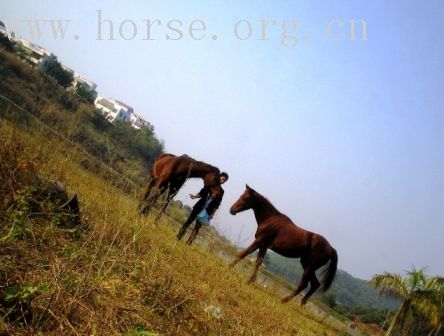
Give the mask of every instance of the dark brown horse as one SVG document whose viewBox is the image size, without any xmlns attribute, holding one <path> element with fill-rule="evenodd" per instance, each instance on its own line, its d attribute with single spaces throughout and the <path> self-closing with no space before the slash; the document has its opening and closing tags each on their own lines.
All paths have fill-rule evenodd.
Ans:
<svg viewBox="0 0 444 336">
<path fill-rule="evenodd" d="M 199 161 L 193 159 L 187 155 L 178 156 L 166 153 L 161 155 L 154 163 L 149 175 L 146 188 L 140 209 L 140 214 L 148 214 L 152 207 L 163 194 L 166 193 L 166 200 L 159 214 L 158 218 L 166 209 L 169 203 L 178 192 L 185 182 L 187 178 L 200 178 L 204 179 L 204 185 L 209 187 L 219 185 L 219 177 L 220 173 L 219 169 L 206 163 Z"/>
<path fill-rule="evenodd" d="M 336 272 L 338 259 L 336 251 L 323 236 L 303 229 L 297 226 L 285 215 L 281 213 L 264 197 L 255 191 L 247 185 L 245 191 L 230 209 L 230 213 L 234 215 L 238 213 L 249 209 L 253 209 L 258 226 L 253 243 L 243 251 L 239 253 L 238 257 L 230 264 L 231 268 L 235 265 L 242 259 L 258 249 L 259 250 L 254 271 L 249 281 L 254 282 L 256 278 L 258 270 L 268 249 L 289 258 L 299 258 L 304 270 L 302 278 L 297 288 L 289 295 L 281 300 L 284 304 L 304 290 L 310 282 L 310 288 L 303 298 L 300 304 L 304 305 L 312 294 L 320 287 L 320 283 L 314 272 L 329 262 L 329 266 L 324 269 L 322 276 L 323 290 L 328 290 L 332 283 Z"/>
</svg>

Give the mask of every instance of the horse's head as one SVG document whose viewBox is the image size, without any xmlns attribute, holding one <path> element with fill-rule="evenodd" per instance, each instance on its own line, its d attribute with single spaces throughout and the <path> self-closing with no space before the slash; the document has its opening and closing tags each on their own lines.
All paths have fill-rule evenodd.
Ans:
<svg viewBox="0 0 444 336">
<path fill-rule="evenodd" d="M 207 173 L 204 177 L 204 185 L 208 187 L 219 186 L 220 186 L 220 180 L 219 173 L 218 171 L 216 172 L 211 172 Z"/>
<path fill-rule="evenodd" d="M 231 215 L 235 215 L 238 213 L 252 208 L 254 203 L 253 194 L 255 191 L 247 185 L 246 184 L 246 189 L 244 192 L 235 203 L 231 206 L 230 211 Z"/>
<path fill-rule="evenodd" d="M 223 192 L 222 187 L 221 189 L 220 185 L 218 185 L 210 187 L 210 194 L 213 199 L 220 197 L 222 192 Z"/>
</svg>

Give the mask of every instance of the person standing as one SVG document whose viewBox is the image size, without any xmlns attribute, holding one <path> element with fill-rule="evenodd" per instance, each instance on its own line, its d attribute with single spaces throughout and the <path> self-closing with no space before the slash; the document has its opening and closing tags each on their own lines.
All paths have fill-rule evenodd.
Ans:
<svg viewBox="0 0 444 336">
<path fill-rule="evenodd" d="M 190 194 L 190 199 L 195 199 L 199 198 L 199 201 L 194 205 L 188 218 L 179 231 L 177 235 L 178 240 L 182 239 L 191 223 L 196 220 L 195 227 L 187 242 L 189 245 L 193 242 L 197 235 L 199 230 L 202 225 L 209 225 L 221 203 L 223 197 L 224 191 L 219 185 L 214 187 L 203 187 L 196 195 Z M 220 186 L 227 181 L 229 177 L 225 171 L 220 174 Z"/>
</svg>

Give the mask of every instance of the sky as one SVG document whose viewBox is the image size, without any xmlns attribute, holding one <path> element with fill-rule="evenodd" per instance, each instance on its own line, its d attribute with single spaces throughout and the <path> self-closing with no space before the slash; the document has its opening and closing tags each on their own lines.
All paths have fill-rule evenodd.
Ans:
<svg viewBox="0 0 444 336">
<path fill-rule="evenodd" d="M 185 154 L 214 165 L 229 173 L 223 202 L 212 225 L 241 247 L 252 243 L 257 226 L 251 211 L 231 216 L 227 210 L 243 192 L 247 184 L 266 197 L 299 226 L 324 235 L 339 253 L 339 268 L 365 280 L 381 272 L 402 272 L 413 267 L 426 267 L 429 275 L 444 275 L 444 263 L 441 256 L 444 236 L 444 48 L 444 2 L 439 0 L 423 1 L 280 1 L 209 1 L 205 5 L 198 1 L 90 1 L 73 4 L 69 1 L 1 1 L 0 18 L 10 30 L 54 52 L 60 61 L 97 83 L 99 95 L 120 100 L 131 106 L 155 126 L 156 135 L 165 141 L 166 152 Z M 191 180 L 176 198 L 191 206 L 195 203 L 187 195 L 200 189 L 203 181 Z M 55 38 L 50 20 L 68 20 L 64 38 Z M 43 25 L 41 36 L 31 30 L 37 19 Z M 355 20 L 355 39 L 351 35 L 351 20 Z M 366 24 L 365 37 L 362 27 Z"/>
</svg>

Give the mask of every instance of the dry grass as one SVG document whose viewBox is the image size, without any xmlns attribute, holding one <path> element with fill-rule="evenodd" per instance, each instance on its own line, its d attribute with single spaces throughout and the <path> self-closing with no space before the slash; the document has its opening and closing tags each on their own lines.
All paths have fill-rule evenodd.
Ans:
<svg viewBox="0 0 444 336">
<path fill-rule="evenodd" d="M 2 212 L 0 235 L 0 314 L 0 329 L 12 334 L 31 334 L 39 332 L 46 335 L 152 335 L 156 333 L 164 335 L 320 335 L 324 332 L 331 336 L 343 333 L 325 324 L 306 310 L 298 307 L 296 301 L 286 305 L 279 304 L 279 295 L 272 289 L 245 284 L 247 277 L 238 270 L 228 269 L 226 262 L 198 245 L 189 247 L 175 239 L 176 228 L 168 218 L 156 226 L 151 218 L 139 218 L 136 213 L 137 199 L 117 188 L 115 183 L 83 169 L 78 163 L 85 158 L 42 135 L 38 130 L 31 134 L 0 121 L 0 137 Z M 62 226 L 48 204 L 41 208 L 39 215 L 33 215 L 29 207 L 36 195 L 33 177 L 37 175 L 60 180 L 68 186 L 68 191 L 79 195 L 83 226 L 69 228 Z"/>
<path fill-rule="evenodd" d="M 0 334 L 23 335 L 241 335 L 344 335 L 344 331 L 330 323 L 326 318 L 299 307 L 296 300 L 286 305 L 280 304 L 282 285 L 278 280 L 268 287 L 246 284 L 248 276 L 241 271 L 252 272 L 248 260 L 235 269 L 228 269 L 226 258 L 235 253 L 235 248 L 206 228 L 202 229 L 198 244 L 191 247 L 176 241 L 177 221 L 184 221 L 184 214 L 178 209 L 170 208 L 170 218 L 166 217 L 156 226 L 152 217 L 142 218 L 137 215 L 138 191 L 130 173 L 124 175 L 117 172 L 128 171 L 128 163 L 124 160 L 112 169 L 85 152 L 85 148 L 71 142 L 79 130 L 86 107 L 78 104 L 63 89 L 53 90 L 55 85 L 15 57 L 0 51 L 0 66 L 7 70 L 1 81 L 2 94 L 12 97 L 22 108 L 33 112 L 33 116 L 0 99 L 0 115 L 7 117 L 10 122 L 0 119 Z M 81 225 L 55 211 L 56 204 L 43 190 L 46 182 L 52 180 L 62 181 L 69 193 L 78 193 L 81 209 Z M 60 109 L 73 110 L 67 119 Z M 46 119 L 45 125 L 36 121 L 35 117 Z"/>
</svg>

